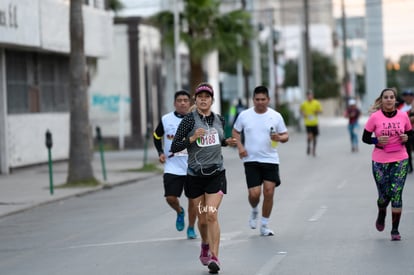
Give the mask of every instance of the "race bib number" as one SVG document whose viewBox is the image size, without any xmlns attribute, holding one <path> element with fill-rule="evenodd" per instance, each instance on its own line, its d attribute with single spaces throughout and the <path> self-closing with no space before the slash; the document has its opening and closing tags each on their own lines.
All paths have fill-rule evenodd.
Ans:
<svg viewBox="0 0 414 275">
<path fill-rule="evenodd" d="M 211 129 L 205 132 L 207 133 L 196 140 L 197 144 L 200 147 L 206 147 L 216 145 L 220 145 L 219 137 L 218 133 L 216 129 Z"/>
</svg>

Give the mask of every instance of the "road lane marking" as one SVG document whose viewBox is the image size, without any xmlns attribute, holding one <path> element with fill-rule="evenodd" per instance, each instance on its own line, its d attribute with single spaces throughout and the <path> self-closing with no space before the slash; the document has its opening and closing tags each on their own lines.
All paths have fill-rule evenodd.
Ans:
<svg viewBox="0 0 414 275">
<path fill-rule="evenodd" d="M 171 238 L 165 237 L 167 238 L 157 238 L 141 240 L 122 241 L 118 242 L 117 242 L 95 243 L 79 245 L 70 246 L 63 249 L 91 248 L 94 247 L 98 247 L 117 246 L 124 245 L 139 244 L 143 243 L 160 242 L 167 241 L 186 240 L 186 238 L 182 237 L 169 237 Z M 223 233 L 220 239 L 222 241 L 228 241 L 233 239 L 239 235 L 242 234 L 242 231 L 237 231 L 233 232 Z"/>
<path fill-rule="evenodd" d="M 257 273 L 254 274 L 256 275 L 265 275 L 274 274 L 274 270 L 275 268 L 287 254 L 287 252 L 280 251 L 282 252 L 279 252 L 275 255 L 268 261 L 267 261 Z"/>
<path fill-rule="evenodd" d="M 142 240 L 125 241 L 117 242 L 97 243 L 70 246 L 65 249 L 69 249 L 82 248 L 99 247 L 111 246 L 126 245 L 135 244 L 146 243 L 155 242 L 168 241 L 183 240 L 186 238 L 182 237 L 176 237 L 172 238 L 158 238 Z"/>
<path fill-rule="evenodd" d="M 247 242 L 249 240 L 245 239 L 241 239 L 243 240 L 233 240 L 230 242 L 221 242 L 220 245 L 221 248 L 226 247 L 232 246 Z M 199 247 L 199 244 L 198 245 Z"/>
<path fill-rule="evenodd" d="M 339 189 L 341 189 L 345 187 L 347 183 L 347 180 L 343 180 L 337 187 Z"/>
<path fill-rule="evenodd" d="M 236 231 L 232 232 L 222 233 L 221 234 L 220 240 L 230 240 L 236 238 L 237 236 L 242 234 L 244 232 L 240 231 Z"/>
<path fill-rule="evenodd" d="M 310 222 L 315 222 L 319 220 L 324 214 L 327 210 L 327 206 L 321 206 L 316 212 L 310 219 L 307 220 Z"/>
</svg>

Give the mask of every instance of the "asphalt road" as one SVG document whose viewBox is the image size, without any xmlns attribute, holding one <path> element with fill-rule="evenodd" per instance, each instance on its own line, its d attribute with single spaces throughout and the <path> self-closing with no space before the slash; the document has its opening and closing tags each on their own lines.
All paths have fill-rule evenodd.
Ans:
<svg viewBox="0 0 414 275">
<path fill-rule="evenodd" d="M 221 274 L 247 275 L 334 274 L 414 274 L 414 200 L 413 175 L 409 175 L 404 192 L 404 208 L 400 228 L 402 242 L 390 242 L 390 212 L 387 218 L 385 232 L 377 232 L 374 225 L 376 214 L 376 189 L 372 178 L 370 160 L 371 146 L 360 144 L 360 153 L 351 153 L 348 134 L 344 123 L 322 123 L 316 158 L 305 154 L 305 133 L 292 132 L 289 143 L 280 145 L 282 185 L 276 189 L 275 202 L 270 224 L 276 235 L 271 237 L 261 237 L 258 230 L 253 230 L 248 227 L 249 208 L 242 164 L 233 148 L 224 148 L 224 155 L 228 179 L 228 191 L 219 210 L 219 216 L 222 232 L 220 250 Z M 161 174 L 146 180 L 42 206 L 0 219 L 0 274 L 60 274 L 104 274 L 187 275 L 208 274 L 207 270 L 198 260 L 200 239 L 187 240 L 184 232 L 176 232 L 175 227 L 175 215 L 164 202 Z"/>
</svg>

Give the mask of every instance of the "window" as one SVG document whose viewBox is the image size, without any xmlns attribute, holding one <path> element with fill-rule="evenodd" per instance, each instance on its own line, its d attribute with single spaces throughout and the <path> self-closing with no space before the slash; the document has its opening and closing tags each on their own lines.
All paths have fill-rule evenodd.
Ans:
<svg viewBox="0 0 414 275">
<path fill-rule="evenodd" d="M 65 56 L 48 54 L 20 52 L 18 51 L 6 51 L 6 63 L 8 110 L 9 113 L 53 112 L 67 112 L 69 109 L 69 58 Z"/>
<path fill-rule="evenodd" d="M 8 93 L 7 98 L 7 104 L 9 113 L 23 113 L 28 112 L 29 108 L 29 99 L 28 95 L 29 89 L 28 77 L 27 66 L 27 55 L 23 54 L 20 55 L 15 53 L 8 53 L 6 55 L 7 81 L 6 79 Z"/>
<path fill-rule="evenodd" d="M 60 58 L 53 56 L 48 57 L 50 58 L 43 58 L 40 63 L 40 96 L 41 112 L 67 111 L 69 109 L 68 100 L 68 76 L 69 72 L 68 68 L 69 64 Z"/>
</svg>

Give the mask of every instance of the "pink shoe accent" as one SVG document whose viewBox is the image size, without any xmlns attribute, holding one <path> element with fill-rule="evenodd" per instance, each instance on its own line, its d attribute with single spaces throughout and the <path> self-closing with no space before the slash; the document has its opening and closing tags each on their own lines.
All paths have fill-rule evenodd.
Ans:
<svg viewBox="0 0 414 275">
<path fill-rule="evenodd" d="M 392 234 L 391 237 L 391 241 L 400 241 L 401 239 L 401 238 L 400 234 Z"/>
<path fill-rule="evenodd" d="M 209 261 L 210 263 L 211 255 L 209 249 L 209 245 L 207 244 L 202 244 L 201 247 L 201 252 L 199 258 L 201 262 L 204 266 L 208 265 Z"/>
<path fill-rule="evenodd" d="M 385 226 L 384 224 L 379 224 L 377 221 L 376 223 L 376 229 L 381 232 L 384 230 Z"/>
</svg>

